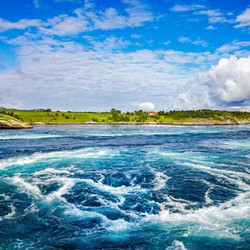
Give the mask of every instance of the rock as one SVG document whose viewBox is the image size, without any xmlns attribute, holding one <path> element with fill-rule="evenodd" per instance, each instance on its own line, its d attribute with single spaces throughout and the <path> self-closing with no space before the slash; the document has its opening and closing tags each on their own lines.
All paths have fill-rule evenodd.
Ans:
<svg viewBox="0 0 250 250">
<path fill-rule="evenodd" d="M 31 129 L 32 127 L 32 126 L 26 123 L 24 123 L 15 118 L 12 117 L 7 115 L 2 115 L 1 113 L 0 118 L 0 129 Z"/>
</svg>

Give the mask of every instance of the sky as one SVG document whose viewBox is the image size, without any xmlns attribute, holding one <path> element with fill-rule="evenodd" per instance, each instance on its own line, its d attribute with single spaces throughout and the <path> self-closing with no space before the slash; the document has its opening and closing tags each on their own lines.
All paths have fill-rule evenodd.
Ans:
<svg viewBox="0 0 250 250">
<path fill-rule="evenodd" d="M 55 110 L 90 111 L 107 111 L 113 108 L 129 111 L 142 108 L 160 110 L 217 109 L 250 111 L 250 0 L 136 0 L 0 0 L 0 107 L 27 109 L 48 108 Z"/>
</svg>

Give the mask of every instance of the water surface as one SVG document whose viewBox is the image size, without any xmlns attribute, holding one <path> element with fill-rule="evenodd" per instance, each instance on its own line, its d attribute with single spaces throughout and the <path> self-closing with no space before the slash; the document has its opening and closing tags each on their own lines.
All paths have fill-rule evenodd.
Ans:
<svg viewBox="0 0 250 250">
<path fill-rule="evenodd" d="M 76 125 L 56 126 L 37 126 L 32 130 L 0 130 L 0 248 L 5 249 L 247 249 L 250 245 L 250 130 L 248 125 L 236 126 L 192 126 L 188 127 L 151 125 L 144 126 Z"/>
</svg>

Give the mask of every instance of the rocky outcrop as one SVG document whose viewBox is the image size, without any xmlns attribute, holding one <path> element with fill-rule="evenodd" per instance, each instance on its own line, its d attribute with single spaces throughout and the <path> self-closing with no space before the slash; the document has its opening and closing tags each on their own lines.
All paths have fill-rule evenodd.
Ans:
<svg viewBox="0 0 250 250">
<path fill-rule="evenodd" d="M 31 129 L 32 127 L 32 126 L 26 123 L 24 123 L 10 116 L 5 115 L 1 115 L 0 118 L 0 129 Z"/>
</svg>

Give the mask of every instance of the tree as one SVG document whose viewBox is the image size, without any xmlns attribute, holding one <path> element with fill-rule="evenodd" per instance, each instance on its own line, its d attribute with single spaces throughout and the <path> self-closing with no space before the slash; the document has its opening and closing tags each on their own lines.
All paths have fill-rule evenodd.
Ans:
<svg viewBox="0 0 250 250">
<path fill-rule="evenodd" d="M 115 110 L 117 109 L 112 108 L 110 111 L 111 114 L 114 122 L 119 122 L 121 117 L 120 118 L 121 111 L 119 110 Z"/>
</svg>

